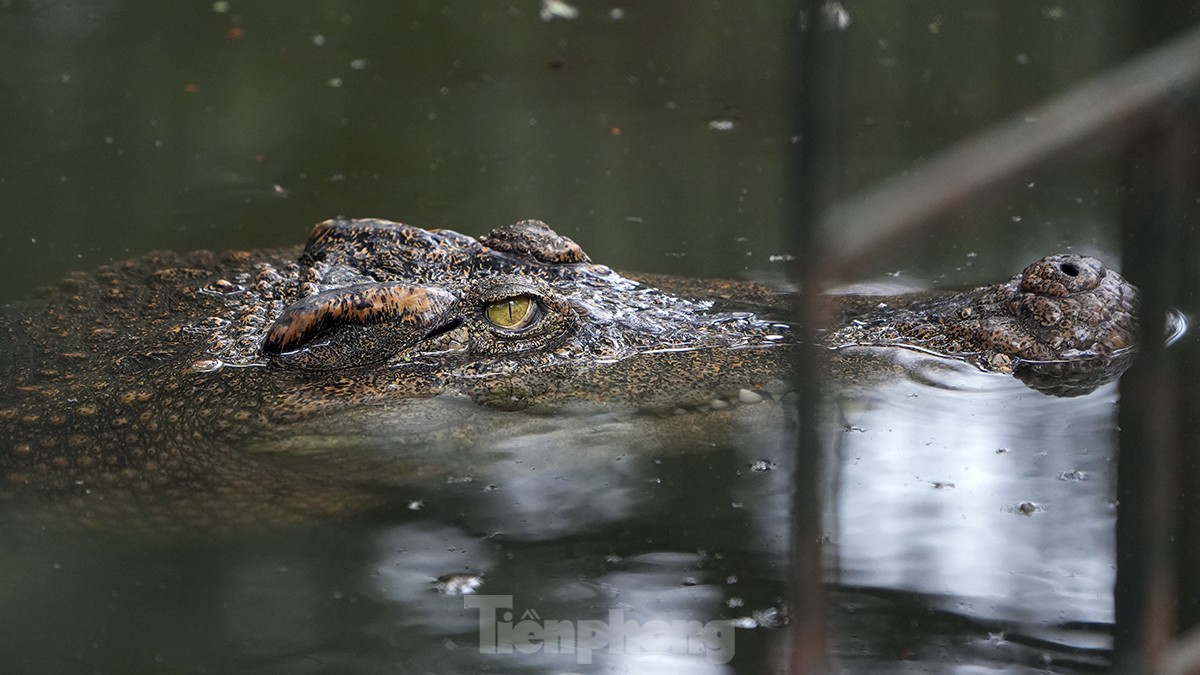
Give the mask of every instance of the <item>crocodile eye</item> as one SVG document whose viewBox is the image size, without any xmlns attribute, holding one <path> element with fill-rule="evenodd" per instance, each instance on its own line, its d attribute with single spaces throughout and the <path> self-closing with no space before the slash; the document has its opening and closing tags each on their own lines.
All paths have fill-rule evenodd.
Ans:
<svg viewBox="0 0 1200 675">
<path fill-rule="evenodd" d="M 537 302 L 530 295 L 518 295 L 487 302 L 485 306 L 485 315 L 490 322 L 498 327 L 508 330 L 520 330 L 528 327 L 534 323 L 538 314 Z"/>
<path fill-rule="evenodd" d="M 469 350 L 477 356 L 504 356 L 536 350 L 554 349 L 578 327 L 579 319 L 566 297 L 556 291 L 542 279 L 504 274 L 496 274 L 482 279 L 466 290 L 466 303 L 474 309 L 465 318 L 470 336 Z"/>
</svg>

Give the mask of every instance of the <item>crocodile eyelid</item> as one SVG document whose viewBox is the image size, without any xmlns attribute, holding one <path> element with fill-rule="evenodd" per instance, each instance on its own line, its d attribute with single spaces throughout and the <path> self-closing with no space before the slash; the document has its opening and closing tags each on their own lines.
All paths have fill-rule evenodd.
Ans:
<svg viewBox="0 0 1200 675">
<path fill-rule="evenodd" d="M 318 336 L 339 325 L 368 325 L 388 321 L 411 327 L 415 341 L 440 325 L 439 319 L 458 302 L 453 295 L 440 289 L 415 287 L 397 283 L 378 283 L 352 286 L 315 295 L 301 300 L 287 308 L 269 329 L 262 345 L 263 352 L 269 355 L 285 354 L 302 348 Z"/>
</svg>

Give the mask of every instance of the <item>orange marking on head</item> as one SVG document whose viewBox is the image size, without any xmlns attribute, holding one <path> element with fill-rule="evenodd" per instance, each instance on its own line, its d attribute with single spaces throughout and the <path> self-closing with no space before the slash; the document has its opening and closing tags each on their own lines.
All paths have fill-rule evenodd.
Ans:
<svg viewBox="0 0 1200 675">
<path fill-rule="evenodd" d="M 412 326 L 429 322 L 431 329 L 438 314 L 452 306 L 455 300 L 448 292 L 389 283 L 365 285 L 330 291 L 303 299 L 285 310 L 268 332 L 262 347 L 267 353 L 280 354 L 296 350 L 327 328 L 337 324 L 365 324 L 395 320 Z"/>
</svg>

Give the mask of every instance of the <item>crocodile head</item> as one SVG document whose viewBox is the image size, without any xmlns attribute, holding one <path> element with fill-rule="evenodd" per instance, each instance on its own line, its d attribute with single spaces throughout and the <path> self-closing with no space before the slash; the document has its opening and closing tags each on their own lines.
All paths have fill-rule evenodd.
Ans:
<svg viewBox="0 0 1200 675">
<path fill-rule="evenodd" d="M 592 262 L 577 244 L 534 219 L 498 228 L 480 238 L 372 219 L 336 219 L 317 224 L 296 264 L 268 283 L 258 283 L 232 300 L 234 320 L 214 340 L 217 363 L 270 366 L 282 380 L 295 382 L 295 407 L 426 398 L 442 393 L 461 394 L 489 407 L 510 410 L 588 402 L 666 409 L 700 405 L 786 378 L 788 328 L 758 312 L 734 311 L 720 303 L 723 298 L 761 307 L 772 304 L 769 291 L 753 284 L 705 283 L 666 292 L 665 277 L 645 283 Z M 836 325 L 822 337 L 836 360 L 855 360 L 841 353 L 851 346 L 899 347 L 963 359 L 984 370 L 1013 373 L 1035 389 L 1057 395 L 1079 395 L 1115 378 L 1129 365 L 1136 326 L 1136 291 L 1121 276 L 1093 258 L 1066 253 L 1041 259 L 1008 282 L 959 293 L 933 293 L 886 297 L 855 296 L 835 299 Z M 878 379 L 857 371 L 858 380 Z"/>
<path fill-rule="evenodd" d="M 628 402 L 643 407 L 701 404 L 781 376 L 779 350 L 786 328 L 749 312 L 721 310 L 711 299 L 688 299 L 623 276 L 602 265 L 594 264 L 575 242 L 533 219 L 502 227 L 478 239 L 447 230 L 428 230 L 387 221 L 334 219 L 316 225 L 289 281 L 252 288 L 236 299 L 233 315 L 244 318 L 223 331 L 215 357 L 225 365 L 266 364 L 298 382 L 327 381 L 345 373 L 373 373 L 371 382 L 359 377 L 356 400 L 373 393 L 393 399 L 458 392 L 490 407 L 510 410 L 585 400 Z"/>
</svg>

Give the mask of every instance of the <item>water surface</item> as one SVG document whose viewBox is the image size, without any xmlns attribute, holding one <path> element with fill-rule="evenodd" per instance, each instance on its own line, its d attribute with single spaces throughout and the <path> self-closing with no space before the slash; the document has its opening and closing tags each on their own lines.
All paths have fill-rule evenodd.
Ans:
<svg viewBox="0 0 1200 675">
<path fill-rule="evenodd" d="M 502 223 L 537 216 L 581 243 L 595 260 L 620 268 L 709 276 L 778 278 L 784 257 L 793 85 L 791 3 L 659 2 L 583 5 L 575 19 L 542 21 L 539 3 L 415 2 L 0 2 L 0 118 L 0 299 L 22 298 L 69 272 L 157 249 L 280 247 L 300 244 L 313 223 L 335 215 L 378 216 L 478 235 Z M 785 652 L 788 439 L 777 420 L 704 432 L 682 451 L 651 452 L 616 419 L 527 428 L 507 440 L 506 452 L 527 462 L 448 467 L 436 480 L 390 486 L 388 507 L 350 520 L 195 542 L 90 543 L 48 535 L 42 544 L 5 550 L 0 559 L 0 658 L 20 672 L 686 672 L 769 672 L 780 668 Z M 827 433 L 833 453 L 827 528 L 835 651 L 848 672 L 1068 672 L 1105 663 L 1111 610 L 1115 388 L 1074 399 L 1050 399 L 1003 377 L 953 370 L 948 374 L 848 391 L 832 398 Z M 840 144 L 842 194 L 905 170 L 946 145 L 1123 58 L 1138 42 L 1118 2 L 864 2 L 849 2 Z M 863 270 L 861 275 L 951 288 L 1000 281 L 1046 253 L 1075 250 L 1116 263 L 1117 158 L 1104 147 L 1003 192 Z M 732 648 L 716 633 L 698 643 L 674 632 L 644 650 L 603 648 L 590 653 L 481 653 L 480 610 L 436 588 L 447 574 L 454 585 L 482 577 L 477 597 L 511 597 L 513 618 L 575 629 L 619 612 L 645 635 L 654 622 L 690 621 L 715 630 L 734 626 Z"/>
</svg>

